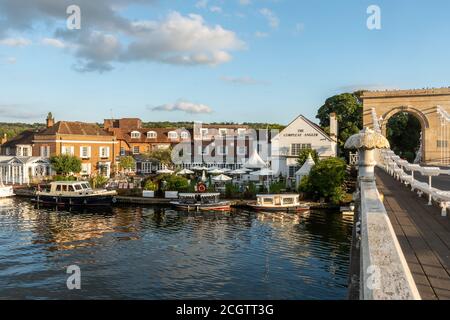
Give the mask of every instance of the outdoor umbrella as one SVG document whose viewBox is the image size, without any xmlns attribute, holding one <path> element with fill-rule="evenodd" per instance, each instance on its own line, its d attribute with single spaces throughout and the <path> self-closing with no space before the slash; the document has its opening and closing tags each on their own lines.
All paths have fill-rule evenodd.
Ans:
<svg viewBox="0 0 450 320">
<path fill-rule="evenodd" d="M 268 168 L 264 168 L 258 171 L 252 172 L 249 174 L 252 175 L 263 177 L 263 181 L 264 179 L 264 177 L 271 177 L 271 176 L 275 175 L 275 171 L 272 170 Z M 269 178 L 267 180 L 267 187 L 268 191 L 270 191 L 269 182 Z"/>
<path fill-rule="evenodd" d="M 161 169 L 163 170 L 159 170 L 158 169 L 157 174 L 173 174 L 174 172 L 173 170 L 165 169 Z"/>
<path fill-rule="evenodd" d="M 204 166 L 198 166 L 191 168 L 196 171 L 203 171 L 208 170 L 208 168 Z"/>
<path fill-rule="evenodd" d="M 213 181 L 218 182 L 227 182 L 232 180 L 232 178 L 223 174 L 220 175 L 213 178 L 212 179 Z"/>
<path fill-rule="evenodd" d="M 194 172 L 188 169 L 184 169 L 180 171 L 176 174 L 179 175 L 189 175 L 194 174 Z"/>
<path fill-rule="evenodd" d="M 224 171 L 219 169 L 215 169 L 211 170 L 207 173 L 215 175 L 222 174 L 224 173 Z"/>
</svg>

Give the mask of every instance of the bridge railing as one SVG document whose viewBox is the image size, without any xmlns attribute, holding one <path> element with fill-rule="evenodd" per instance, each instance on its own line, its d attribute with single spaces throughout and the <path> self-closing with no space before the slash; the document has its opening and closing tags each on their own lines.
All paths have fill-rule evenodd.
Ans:
<svg viewBox="0 0 450 320">
<path fill-rule="evenodd" d="M 360 236 L 358 238 L 360 250 L 360 298 L 364 300 L 410 300 L 421 299 L 417 288 L 381 198 L 376 185 L 374 173 L 374 168 L 377 163 L 375 157 L 379 148 L 389 148 L 389 143 L 381 134 L 367 128 L 349 138 L 344 146 L 349 149 L 357 149 L 359 156 L 358 171 L 358 190 L 354 197 L 358 204 L 359 214 L 359 220 L 357 224 Z"/>
<path fill-rule="evenodd" d="M 405 159 L 404 161 L 391 150 L 380 151 L 380 156 L 377 165 L 395 178 L 411 188 L 411 192 L 417 192 L 418 197 L 422 197 L 424 194 L 428 196 L 428 205 L 432 205 L 434 202 L 438 204 L 442 210 L 441 212 L 442 216 L 447 216 L 447 212 L 450 207 L 450 190 L 443 190 L 433 187 L 432 178 L 441 175 L 450 175 L 450 170 L 445 170 L 438 167 L 425 167 L 415 164 L 408 163 Z M 428 176 L 428 183 L 417 180 L 415 176 L 416 173 L 419 173 L 423 176 Z"/>
</svg>

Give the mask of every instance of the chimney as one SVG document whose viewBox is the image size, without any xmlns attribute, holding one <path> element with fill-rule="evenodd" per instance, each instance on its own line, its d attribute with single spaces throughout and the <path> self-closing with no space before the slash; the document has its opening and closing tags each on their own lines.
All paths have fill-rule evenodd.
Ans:
<svg viewBox="0 0 450 320">
<path fill-rule="evenodd" d="M 7 136 L 7 135 L 5 132 L 4 135 L 1 139 L 1 143 L 0 144 L 3 144 L 7 142 L 8 141 Z"/>
<path fill-rule="evenodd" d="M 53 127 L 54 123 L 54 119 L 51 112 L 49 112 L 46 120 L 47 128 Z"/>
<path fill-rule="evenodd" d="M 338 143 L 338 124 L 337 117 L 336 113 L 332 112 L 334 113 L 330 113 L 330 137 L 332 140 L 334 145 L 334 149 L 335 155 L 336 157 L 338 154 L 338 147 L 337 149 Z"/>
</svg>

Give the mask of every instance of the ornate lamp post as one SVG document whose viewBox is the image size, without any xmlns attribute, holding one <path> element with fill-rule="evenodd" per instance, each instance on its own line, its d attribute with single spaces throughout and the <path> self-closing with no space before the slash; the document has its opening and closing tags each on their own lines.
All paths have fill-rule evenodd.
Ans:
<svg viewBox="0 0 450 320">
<path fill-rule="evenodd" d="M 389 149 L 390 145 L 387 139 L 382 135 L 369 128 L 365 128 L 358 133 L 352 136 L 346 141 L 345 146 L 346 149 L 357 149 L 359 156 L 359 178 L 365 180 L 375 180 L 374 169 L 376 164 L 375 157 L 375 149 Z"/>
</svg>

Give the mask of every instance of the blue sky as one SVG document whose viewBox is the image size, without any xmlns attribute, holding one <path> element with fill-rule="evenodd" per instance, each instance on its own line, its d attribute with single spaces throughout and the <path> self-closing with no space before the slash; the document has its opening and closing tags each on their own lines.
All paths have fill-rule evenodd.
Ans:
<svg viewBox="0 0 450 320">
<path fill-rule="evenodd" d="M 450 51 L 450 3 L 445 0 L 386 1 L 376 0 L 249 0 L 169 1 L 145 0 L 55 0 L 53 5 L 44 0 L 0 0 L 0 121 L 34 122 L 42 120 L 49 110 L 58 119 L 101 122 L 106 117 L 139 117 L 145 121 L 183 120 L 288 123 L 300 113 L 314 120 L 317 110 L 330 95 L 362 88 L 368 89 L 441 87 L 449 85 L 450 64 L 448 58 Z M 78 4 L 81 10 L 81 30 L 67 30 L 65 8 L 70 4 Z M 377 4 L 381 10 L 382 30 L 369 30 L 366 25 L 367 6 Z"/>
</svg>

